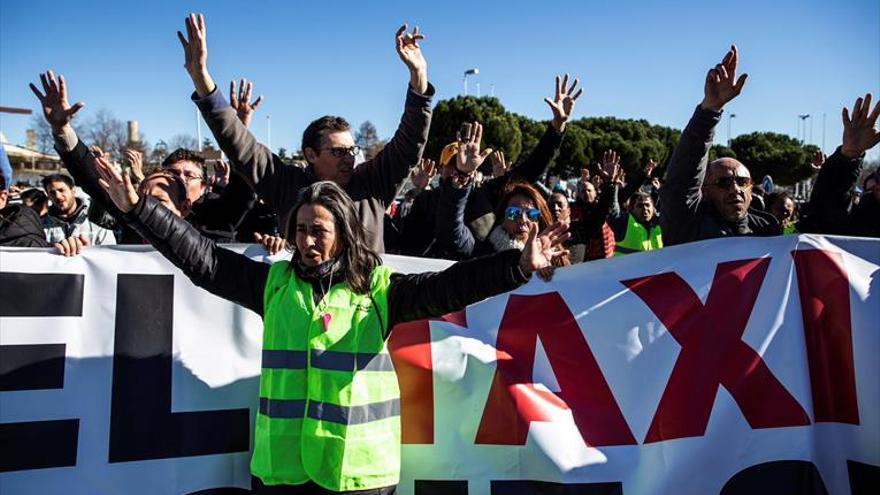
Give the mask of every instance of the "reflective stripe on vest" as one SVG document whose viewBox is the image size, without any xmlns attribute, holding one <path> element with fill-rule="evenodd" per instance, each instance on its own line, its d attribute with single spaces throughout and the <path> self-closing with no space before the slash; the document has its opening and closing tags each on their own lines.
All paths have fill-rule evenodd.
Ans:
<svg viewBox="0 0 880 495">
<path fill-rule="evenodd" d="M 400 414 L 400 402 L 397 398 L 387 401 L 359 406 L 345 407 L 330 403 L 314 402 L 308 402 L 308 416 L 314 419 L 323 420 L 341 424 L 361 424 L 397 416 Z M 260 397 L 259 412 L 271 418 L 282 418 L 291 419 L 304 417 L 306 409 L 307 401 L 303 400 L 293 400 L 269 399 Z"/>
<path fill-rule="evenodd" d="M 399 479 L 400 423 L 400 402 L 396 374 L 385 344 L 382 322 L 388 322 L 387 297 L 391 270 L 380 265 L 371 273 L 371 294 L 356 294 L 343 282 L 333 286 L 316 306 L 313 301 L 311 285 L 297 277 L 286 261 L 271 267 L 264 294 L 263 369 L 260 380 L 260 405 L 256 420 L 254 450 L 250 471 L 267 484 L 300 484 L 310 480 L 331 491 L 365 490 L 397 484 Z"/>
<path fill-rule="evenodd" d="M 316 368 L 345 371 L 357 370 L 378 371 L 394 371 L 390 354 L 374 353 L 353 353 L 323 350 L 311 350 L 308 354 L 304 351 L 270 350 L 263 350 L 262 357 L 262 367 L 273 369 L 306 369 L 309 355 L 311 355 L 311 367 Z"/>
<path fill-rule="evenodd" d="M 650 232 L 633 217 L 632 214 L 628 214 L 626 235 L 623 240 L 616 243 L 614 256 L 618 256 L 637 252 L 648 251 L 663 248 L 662 233 L 660 226 L 656 225 L 651 228 Z"/>
</svg>

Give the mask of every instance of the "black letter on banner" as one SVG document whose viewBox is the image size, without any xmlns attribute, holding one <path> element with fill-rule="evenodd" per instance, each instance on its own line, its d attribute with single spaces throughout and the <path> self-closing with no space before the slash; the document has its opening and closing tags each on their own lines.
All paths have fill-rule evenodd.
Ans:
<svg viewBox="0 0 880 495">
<path fill-rule="evenodd" d="M 64 384 L 64 374 L 65 344 L 40 344 L 36 345 L 0 345 L 0 392 L 11 391 L 61 389 Z"/>
<path fill-rule="evenodd" d="M 848 459 L 847 464 L 850 485 L 851 495 L 864 495 L 875 494 L 878 487 L 880 487 L 880 466 L 877 466 L 854 461 Z"/>
<path fill-rule="evenodd" d="M 117 291 L 109 457 L 110 463 L 249 451 L 249 409 L 240 409 L 171 413 L 172 361 L 173 275 L 124 275 L 118 276 Z"/>
<path fill-rule="evenodd" d="M 66 274 L 45 274 L 10 272 L 0 272 L 0 316 L 7 317 L 43 317 L 82 316 L 84 275 Z"/>
<path fill-rule="evenodd" d="M 0 472 L 71 466 L 76 466 L 79 419 L 63 419 L 59 420 L 4 423 L 0 425 Z M 51 274 L 0 272 L 0 317 L 78 317 L 82 315 L 84 275 L 72 274 Z M 64 383 L 65 344 L 40 344 L 36 345 L 0 345 L 0 392 L 11 391 L 61 389 Z"/>
<path fill-rule="evenodd" d="M 415 495 L 468 495 L 468 480 L 415 480 Z"/>
<path fill-rule="evenodd" d="M 813 462 L 797 460 L 783 460 L 763 463 L 745 468 L 729 479 L 722 489 L 719 495 L 750 495 L 758 493 L 779 493 L 813 495 L 829 495 L 821 476 Z"/>
<path fill-rule="evenodd" d="M 492 480 L 491 485 L 491 495 L 623 495 L 622 483 L 618 482 L 574 483 L 570 484 L 539 481 L 533 480 Z"/>
<path fill-rule="evenodd" d="M 72 466 L 76 466 L 79 419 L 66 419 L 62 420 L 8 423 L 0 424 L 0 453 L 0 472 Z"/>
</svg>

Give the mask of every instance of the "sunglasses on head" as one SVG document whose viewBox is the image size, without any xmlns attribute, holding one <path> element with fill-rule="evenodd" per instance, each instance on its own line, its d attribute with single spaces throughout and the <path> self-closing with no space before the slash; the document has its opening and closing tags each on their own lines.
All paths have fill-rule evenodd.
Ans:
<svg viewBox="0 0 880 495">
<path fill-rule="evenodd" d="M 752 179 L 750 177 L 734 176 L 726 176 L 715 179 L 711 184 L 721 189 L 729 189 L 735 182 L 741 189 L 748 189 L 752 187 L 753 183 Z"/>
<path fill-rule="evenodd" d="M 512 221 L 518 221 L 524 213 L 528 220 L 535 222 L 539 221 L 540 215 L 540 210 L 536 208 L 529 208 L 525 209 L 518 207 L 512 206 L 505 209 L 505 219 Z"/>
</svg>

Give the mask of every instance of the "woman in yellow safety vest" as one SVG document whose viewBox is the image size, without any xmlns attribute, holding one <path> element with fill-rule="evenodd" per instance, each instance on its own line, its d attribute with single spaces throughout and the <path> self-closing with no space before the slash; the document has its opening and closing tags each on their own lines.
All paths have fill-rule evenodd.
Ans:
<svg viewBox="0 0 880 495">
<path fill-rule="evenodd" d="M 393 494 L 400 477 L 400 404 L 397 380 L 386 344 L 390 330 L 398 323 L 447 314 L 494 295 L 510 291 L 525 283 L 536 270 L 550 266 L 550 259 L 564 253 L 565 227 L 554 223 L 539 235 L 537 224 L 532 224 L 523 252 L 511 249 L 483 258 L 458 263 L 443 271 L 408 275 L 393 273 L 368 246 L 352 200 L 333 182 L 317 182 L 303 189 L 290 215 L 285 236 L 293 252 L 292 260 L 266 265 L 220 247 L 150 197 L 139 197 L 129 179 L 102 158 L 96 162 L 103 186 L 128 223 L 200 287 L 250 309 L 263 317 L 264 329 L 260 393 L 251 470 L 254 493 L 330 493 Z"/>
</svg>

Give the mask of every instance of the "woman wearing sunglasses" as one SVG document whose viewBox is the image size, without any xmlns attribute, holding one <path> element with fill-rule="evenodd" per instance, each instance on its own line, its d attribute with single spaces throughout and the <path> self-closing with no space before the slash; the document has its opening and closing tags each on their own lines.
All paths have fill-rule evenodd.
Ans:
<svg viewBox="0 0 880 495">
<path fill-rule="evenodd" d="M 495 221 L 486 239 L 482 241 L 478 240 L 464 223 L 464 212 L 468 197 L 473 189 L 473 185 L 465 181 L 444 178 L 440 180 L 441 196 L 438 207 L 435 236 L 445 256 L 455 259 L 466 259 L 512 249 L 522 250 L 528 240 L 530 230 L 536 225 L 539 232 L 549 232 L 565 227 L 560 223 L 554 223 L 548 207 L 541 193 L 527 182 L 512 182 L 506 187 L 495 211 Z M 540 277 L 548 281 L 551 277 L 553 267 L 570 265 L 567 250 L 560 253 L 551 260 L 551 266 L 538 272 Z"/>
</svg>

